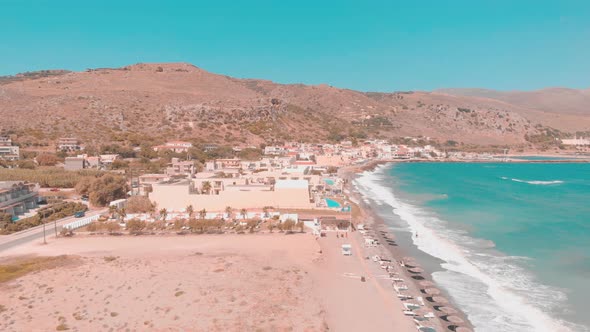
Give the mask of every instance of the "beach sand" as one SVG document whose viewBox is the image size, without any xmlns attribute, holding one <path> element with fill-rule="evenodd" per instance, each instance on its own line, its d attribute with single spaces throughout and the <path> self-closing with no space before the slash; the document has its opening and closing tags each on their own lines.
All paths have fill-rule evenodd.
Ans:
<svg viewBox="0 0 590 332">
<path fill-rule="evenodd" d="M 365 225 L 370 229 L 366 235 L 377 240 L 380 244 L 371 249 L 366 249 L 370 255 L 376 255 L 394 262 L 411 261 L 416 261 L 412 266 L 421 267 L 420 262 L 408 256 L 407 249 L 397 244 L 395 236 L 388 228 L 384 221 L 364 203 L 360 194 L 354 190 L 352 183 L 359 174 L 366 171 L 373 171 L 377 166 L 387 163 L 382 161 L 375 161 L 359 166 L 344 167 L 339 169 L 339 176 L 346 180 L 346 192 L 350 200 L 360 203 L 353 206 L 353 213 L 356 217 L 354 221 L 357 226 L 360 222 Z M 412 273 L 407 270 L 411 267 L 403 267 L 398 264 L 393 264 L 395 270 L 404 281 L 404 283 L 409 289 L 403 293 L 411 295 L 415 298 L 422 297 L 426 305 L 424 310 L 434 313 L 437 318 L 431 320 L 428 325 L 434 327 L 438 331 L 450 331 L 449 327 L 455 328 L 457 325 L 462 327 L 467 331 L 474 329 L 467 317 L 460 309 L 455 307 L 452 303 L 448 303 L 443 306 L 450 307 L 458 311 L 454 316 L 460 317 L 464 322 L 460 324 L 452 324 L 442 318 L 446 315 L 434 308 L 441 304 L 431 302 L 427 299 L 428 295 L 422 292 L 426 287 L 420 285 L 420 282 L 427 281 L 432 283 L 431 288 L 438 288 L 441 292 L 441 296 L 449 300 L 452 300 L 445 291 L 437 286 L 433 281 L 431 276 L 428 271 L 424 271 L 418 274 Z M 414 279 L 413 276 L 418 277 L 421 279 Z M 413 300 L 408 302 L 417 302 Z"/>
<path fill-rule="evenodd" d="M 348 238 L 337 238 L 333 232 L 318 240 L 311 234 L 267 234 L 164 236 L 75 236 L 71 238 L 50 239 L 47 246 L 36 242 L 6 251 L 0 258 L 0 263 L 33 255 L 48 256 L 69 255 L 73 263 L 28 274 L 0 285 L 0 304 L 5 308 L 0 314 L 0 331 L 47 331 L 66 327 L 73 331 L 133 331 L 137 330 L 240 331 L 415 331 L 414 322 L 401 313 L 401 302 L 394 297 L 389 282 L 375 277 L 381 270 L 363 257 L 364 253 L 357 234 Z M 341 256 L 340 245 L 346 241 L 353 245 L 354 256 Z M 359 280 L 361 275 L 366 276 L 366 283 Z"/>
</svg>

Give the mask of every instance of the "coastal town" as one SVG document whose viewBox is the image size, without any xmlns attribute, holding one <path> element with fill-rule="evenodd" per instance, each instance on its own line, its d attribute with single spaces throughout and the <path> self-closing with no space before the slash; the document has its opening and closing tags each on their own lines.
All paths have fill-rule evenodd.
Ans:
<svg viewBox="0 0 590 332">
<path fill-rule="evenodd" d="M 258 247 L 278 250 L 277 243 L 262 236 L 291 234 L 298 237 L 283 243 L 284 247 L 295 246 L 291 250 L 307 252 L 312 261 L 330 261 L 330 268 L 318 274 L 327 291 L 337 292 L 336 285 L 361 291 L 355 295 L 364 301 L 331 306 L 312 330 L 323 329 L 322 324 L 341 330 L 364 328 L 357 321 L 344 318 L 347 311 L 365 312 L 363 306 L 374 306 L 385 300 L 384 311 L 371 321 L 377 331 L 394 326 L 422 331 L 470 331 L 471 326 L 466 316 L 454 308 L 426 271 L 411 257 L 398 248 L 395 238 L 374 213 L 367 208 L 354 188 L 355 175 L 387 162 L 502 162 L 513 159 L 506 154 L 457 152 L 442 151 L 430 144 L 420 145 L 416 143 L 428 142 L 428 138 L 404 138 L 409 144 L 394 144 L 385 140 L 346 141 L 330 144 L 289 143 L 259 146 L 232 147 L 209 144 L 198 145 L 185 141 L 171 141 L 150 147 L 142 146 L 118 154 L 112 146 L 100 150 L 105 153 L 91 154 L 79 139 L 63 137 L 55 142 L 54 152 L 39 152 L 31 160 L 22 160 L 9 137 L 2 137 L 5 148 L 3 177 L 11 180 L 0 181 L 0 217 L 1 225 L 0 250 L 14 254 L 35 251 L 41 239 L 58 253 L 77 252 L 88 246 L 99 249 L 101 241 L 124 253 L 129 250 L 113 235 L 134 236 L 131 242 L 142 241 L 147 245 L 165 248 L 176 242 L 193 251 L 192 245 L 200 246 L 199 237 L 216 243 L 216 249 L 244 250 L 239 244 L 255 236 Z M 580 152 L 590 145 L 584 138 L 572 142 Z M 5 322 L 2 329 L 29 327 L 23 320 L 19 326 Z M 367 296 L 361 289 L 370 286 L 378 295 Z M 342 297 L 327 293 L 331 302 Z M 33 239 L 25 245 L 20 244 L 27 237 Z M 150 321 L 149 327 L 164 326 Z M 119 321 L 114 328 L 124 327 Z M 64 319 L 60 326 L 69 324 Z"/>
<path fill-rule="evenodd" d="M 344 331 L 352 326 L 362 329 L 357 320 L 348 320 L 343 313 L 352 310 L 363 313 L 363 306 L 375 306 L 371 325 L 378 330 L 396 326 L 406 329 L 414 327 L 421 331 L 442 331 L 449 327 L 455 331 L 470 331 L 466 317 L 453 308 L 431 281 L 427 273 L 410 257 L 402 257 L 392 236 L 374 222 L 374 215 L 362 207 L 361 200 L 350 186 L 355 174 L 385 161 L 437 160 L 450 157 L 432 146 L 410 147 L 376 140 L 361 142 L 344 141 L 337 144 L 314 144 L 290 143 L 260 147 L 230 148 L 224 156 L 200 161 L 190 158 L 196 147 L 190 142 L 172 141 L 152 147 L 154 158 L 148 162 L 163 165 L 159 174 L 131 167 L 136 160 L 113 153 L 90 155 L 78 139 L 62 138 L 57 141 L 50 159 L 45 152 L 32 160 L 35 166 L 26 176 L 48 169 L 68 174 L 92 173 L 93 180 L 86 185 L 83 177 L 77 182 L 51 183 L 52 179 L 43 179 L 44 183 L 35 183 L 24 178 L 0 182 L 0 211 L 3 215 L 0 249 L 9 254 L 35 251 L 41 239 L 53 250 L 71 252 L 96 245 L 95 240 L 101 238 L 113 247 L 120 246 L 120 238 L 112 235 L 137 236 L 132 241 L 143 241 L 146 245 L 167 246 L 168 241 L 181 243 L 194 236 L 197 245 L 200 238 L 212 237 L 220 248 L 230 248 L 255 236 L 261 249 L 278 250 L 272 239 L 260 236 L 294 234 L 280 248 L 288 248 L 290 241 L 298 253 L 308 252 L 312 260 L 330 262 L 330 268 L 318 273 L 329 301 L 338 301 L 341 287 L 353 288 L 359 302 L 351 301 L 346 305 L 333 305 L 312 330 L 325 329 L 322 324 Z M 26 319 L 16 323 L 4 320 L 3 330 L 27 328 Z M 21 172 L 17 158 L 11 157 L 12 168 L 5 168 L 4 172 Z M 18 241 L 35 231 L 38 238 L 23 246 Z M 199 148 L 204 153 L 212 153 L 221 148 L 210 144 Z M 57 323 L 90 327 L 89 322 L 75 324 L 65 319 Z M 367 287 L 374 289 L 379 295 L 362 292 Z M 7 307 L 13 308 L 18 304 L 10 300 Z M 110 178 L 101 188 L 100 179 Z"/>
</svg>

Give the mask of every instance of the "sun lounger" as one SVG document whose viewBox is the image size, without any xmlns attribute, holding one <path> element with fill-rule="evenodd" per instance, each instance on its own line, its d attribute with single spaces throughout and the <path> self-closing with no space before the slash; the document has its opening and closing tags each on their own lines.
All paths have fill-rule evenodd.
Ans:
<svg viewBox="0 0 590 332">
<path fill-rule="evenodd" d="M 398 284 L 394 285 L 394 289 L 398 292 L 401 291 L 408 290 L 408 289 L 407 285 L 403 284 L 397 285 Z"/>
<path fill-rule="evenodd" d="M 402 300 L 414 299 L 413 298 L 413 297 L 409 295 L 403 294 L 397 294 L 397 297 Z"/>
<path fill-rule="evenodd" d="M 425 305 L 423 298 L 424 297 L 417 297 L 417 301 L 423 306 Z"/>
<path fill-rule="evenodd" d="M 408 310 L 412 310 L 419 309 L 421 306 L 419 304 L 413 303 L 403 303 L 403 304 L 407 311 Z"/>
</svg>

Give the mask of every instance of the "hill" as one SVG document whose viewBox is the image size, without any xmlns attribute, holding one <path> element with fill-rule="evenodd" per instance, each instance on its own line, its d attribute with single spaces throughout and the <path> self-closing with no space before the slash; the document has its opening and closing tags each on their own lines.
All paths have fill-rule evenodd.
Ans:
<svg viewBox="0 0 590 332">
<path fill-rule="evenodd" d="M 20 75 L 0 80 L 0 130 L 18 137 L 19 143 L 26 145 L 52 144 L 59 136 L 79 137 L 88 145 L 98 145 L 113 142 L 125 142 L 134 146 L 144 142 L 156 144 L 171 139 L 184 139 L 202 143 L 211 142 L 244 145 L 256 145 L 266 142 L 293 140 L 315 142 L 353 137 L 361 138 L 368 137 L 391 138 L 407 136 L 427 136 L 442 142 L 450 140 L 481 145 L 506 144 L 512 145 L 525 144 L 533 137 L 589 130 L 590 122 L 588 91 L 573 90 L 570 97 L 559 89 L 551 89 L 516 95 L 486 90 L 441 90 L 433 92 L 408 92 L 374 93 L 335 88 L 327 85 L 279 84 L 264 80 L 235 78 L 214 74 L 186 63 L 140 64 L 117 68 L 92 69 L 82 72 L 44 71 L 37 75 Z"/>
</svg>

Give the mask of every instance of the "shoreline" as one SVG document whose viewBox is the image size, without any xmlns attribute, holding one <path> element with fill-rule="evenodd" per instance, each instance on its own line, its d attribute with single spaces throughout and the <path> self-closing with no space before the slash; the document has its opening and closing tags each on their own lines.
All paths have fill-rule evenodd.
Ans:
<svg viewBox="0 0 590 332">
<path fill-rule="evenodd" d="M 408 255 L 409 250 L 404 246 L 400 246 L 396 240 L 396 236 L 393 232 L 389 230 L 384 220 L 363 201 L 362 196 L 353 186 L 353 181 L 362 173 L 368 171 L 374 171 L 378 166 L 386 164 L 398 162 L 399 161 L 372 161 L 364 165 L 343 167 L 340 176 L 345 179 L 346 195 L 349 201 L 354 202 L 359 211 L 361 222 L 353 223 L 354 227 L 361 223 L 369 226 L 371 236 L 378 240 L 377 248 L 381 252 L 386 254 L 388 259 L 399 263 L 404 262 L 417 262 L 408 264 L 410 267 L 421 267 L 421 262 L 413 257 Z M 444 298 L 450 300 L 449 294 L 438 286 L 433 280 L 431 273 L 436 272 L 424 269 L 424 271 L 418 274 L 423 278 L 419 279 L 413 278 L 416 274 L 410 273 L 407 268 L 400 266 L 400 277 L 404 279 L 405 284 L 409 286 L 407 293 L 415 297 L 422 296 L 427 308 L 436 315 L 436 322 L 446 331 L 451 331 L 451 328 L 462 327 L 461 331 L 473 331 L 474 326 L 470 321 L 467 315 L 457 306 L 451 302 L 444 304 L 444 307 L 449 307 L 456 312 L 451 315 L 460 317 L 464 322 L 457 324 L 452 323 L 443 319 L 448 315 L 434 308 L 442 305 L 425 299 L 429 296 L 420 290 L 427 288 L 435 288 L 439 290 Z M 420 283 L 429 282 L 431 286 L 424 287 Z"/>
</svg>

